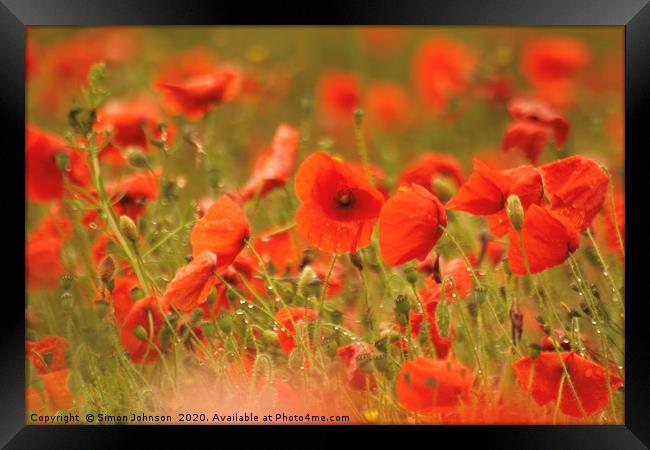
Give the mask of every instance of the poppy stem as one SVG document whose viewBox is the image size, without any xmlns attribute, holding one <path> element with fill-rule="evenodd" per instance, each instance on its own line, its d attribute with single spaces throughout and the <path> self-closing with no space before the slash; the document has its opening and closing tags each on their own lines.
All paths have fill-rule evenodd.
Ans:
<svg viewBox="0 0 650 450">
<path fill-rule="evenodd" d="M 590 228 L 587 229 L 587 234 L 591 242 L 594 249 L 599 262 L 603 271 L 603 274 L 610 283 L 612 292 L 614 294 L 615 302 L 620 304 L 624 310 L 625 309 L 624 302 L 623 302 L 619 291 L 612 276 L 611 272 L 604 259 L 595 240 Z"/>
</svg>

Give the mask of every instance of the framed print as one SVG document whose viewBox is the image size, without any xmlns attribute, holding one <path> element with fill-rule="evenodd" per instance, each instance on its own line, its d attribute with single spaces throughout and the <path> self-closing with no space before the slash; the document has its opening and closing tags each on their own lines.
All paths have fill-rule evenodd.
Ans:
<svg viewBox="0 0 650 450">
<path fill-rule="evenodd" d="M 222 10 L 188 2 L 4 1 L 0 9 L 2 118 L 7 137 L 5 173 L 24 180 L 24 198 L 10 180 L 5 195 L 7 230 L 6 280 L 19 294 L 6 295 L 2 438 L 6 448 L 128 446 L 147 433 L 213 436 L 215 431 L 261 432 L 266 440 L 291 427 L 333 438 L 354 434 L 405 433 L 423 440 L 443 436 L 463 442 L 473 436 L 502 448 L 648 448 L 647 387 L 641 365 L 647 358 L 641 260 L 643 212 L 643 164 L 635 161 L 648 145 L 643 118 L 648 102 L 650 8 L 645 1 L 497 2 L 350 2 L 344 6 L 296 7 L 229 5 Z"/>
</svg>

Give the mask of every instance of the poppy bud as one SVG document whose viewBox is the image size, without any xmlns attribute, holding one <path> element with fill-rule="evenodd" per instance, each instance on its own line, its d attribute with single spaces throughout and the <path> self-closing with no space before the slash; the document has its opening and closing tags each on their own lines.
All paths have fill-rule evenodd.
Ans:
<svg viewBox="0 0 650 450">
<path fill-rule="evenodd" d="M 271 330 L 267 329 L 265 329 L 262 337 L 265 342 L 271 344 L 277 343 L 278 341 L 277 333 Z"/>
<path fill-rule="evenodd" d="M 335 357 L 338 345 L 336 338 L 332 336 L 327 336 L 329 337 L 324 338 L 322 344 L 324 350 L 326 354 L 327 355 L 331 358 Z"/>
<path fill-rule="evenodd" d="M 138 231 L 136 226 L 132 219 L 126 215 L 122 215 L 119 220 L 119 224 L 121 232 L 131 241 L 133 242 L 137 241 L 138 237 Z"/>
<path fill-rule="evenodd" d="M 518 231 L 521 231 L 523 227 L 524 217 L 524 212 L 523 207 L 519 198 L 517 195 L 510 195 L 506 201 L 506 209 L 508 217 L 514 229 Z"/>
<path fill-rule="evenodd" d="M 192 312 L 191 321 L 192 324 L 194 324 L 198 323 L 201 319 L 203 315 L 203 310 L 199 308 L 195 308 Z"/>
<path fill-rule="evenodd" d="M 136 147 L 129 147 L 126 152 L 126 158 L 129 164 L 134 167 L 143 169 L 149 166 L 146 158 L 142 151 Z"/>
<path fill-rule="evenodd" d="M 61 304 L 64 310 L 69 310 L 72 308 L 73 304 L 73 297 L 71 293 L 69 292 L 64 292 L 61 296 Z"/>
<path fill-rule="evenodd" d="M 434 192 L 441 202 L 445 203 L 451 199 L 456 193 L 456 188 L 454 184 L 450 178 L 443 176 L 436 176 L 432 181 Z"/>
<path fill-rule="evenodd" d="M 446 337 L 450 336 L 451 320 L 449 308 L 449 303 L 443 298 L 440 302 L 436 308 L 436 315 L 435 313 L 436 324 L 439 331 L 439 335 L 442 337 Z M 459 307 L 463 307 L 460 304 Z"/>
<path fill-rule="evenodd" d="M 373 360 L 374 366 L 383 374 L 388 378 L 392 378 L 393 365 L 391 363 L 389 359 L 384 353 L 380 355 L 374 355 Z"/>
<path fill-rule="evenodd" d="M 301 295 L 305 297 L 314 296 L 318 294 L 321 282 L 316 273 L 311 267 L 308 265 L 303 268 L 298 281 L 298 291 Z"/>
<path fill-rule="evenodd" d="M 139 287 L 135 287 L 130 290 L 130 293 L 132 300 L 136 301 L 141 299 L 144 298 L 145 294 L 143 290 Z"/>
<path fill-rule="evenodd" d="M 505 273 L 507 274 L 505 275 L 511 276 L 512 274 L 510 267 L 508 258 L 504 258 L 502 261 L 502 265 Z"/>
<path fill-rule="evenodd" d="M 355 122 L 357 126 L 360 126 L 363 120 L 364 114 L 365 114 L 363 109 L 359 108 L 357 108 L 354 112 Z"/>
<path fill-rule="evenodd" d="M 366 353 L 356 355 L 355 360 L 357 365 L 357 369 L 363 372 L 370 372 L 372 369 L 371 363 L 372 359 L 370 354 Z"/>
<path fill-rule="evenodd" d="M 74 281 L 74 277 L 70 275 L 63 275 L 60 279 L 61 287 L 63 291 L 68 291 L 71 289 L 73 281 Z"/>
<path fill-rule="evenodd" d="M 228 314 L 227 313 L 223 313 L 219 315 L 218 322 L 219 327 L 221 331 L 225 333 L 229 333 L 232 331 L 233 325 L 233 321 L 232 317 Z"/>
<path fill-rule="evenodd" d="M 69 170 L 70 157 L 68 153 L 63 151 L 61 152 L 57 152 L 55 156 L 55 160 L 56 164 L 59 169 L 60 170 L 64 172 L 68 172 Z"/>
<path fill-rule="evenodd" d="M 170 330 L 168 330 L 170 329 L 166 327 L 161 330 L 159 337 L 161 345 L 164 348 L 168 346 L 171 342 L 172 335 Z"/>
<path fill-rule="evenodd" d="M 215 334 L 215 330 L 214 326 L 211 322 L 207 322 L 207 323 L 202 324 L 202 328 L 203 332 L 207 337 L 211 337 Z"/>
<path fill-rule="evenodd" d="M 332 323 L 335 324 L 341 324 L 343 319 L 343 314 L 340 310 L 335 310 L 330 313 L 330 318 Z"/>
<path fill-rule="evenodd" d="M 364 266 L 363 265 L 363 261 L 359 254 L 357 253 L 352 253 L 349 255 L 352 265 L 360 271 L 362 271 Z"/>
<path fill-rule="evenodd" d="M 400 294 L 396 297 L 395 302 L 395 309 L 397 313 L 402 314 L 408 314 L 410 310 L 410 302 L 407 296 L 403 294 Z"/>
<path fill-rule="evenodd" d="M 136 327 L 135 328 L 133 332 L 136 338 L 140 340 L 147 340 L 147 333 L 144 327 L 140 325 Z"/>
<path fill-rule="evenodd" d="M 408 283 L 412 285 L 416 284 L 418 280 L 418 276 L 417 271 L 414 267 L 409 267 L 411 268 L 407 268 L 404 272 Z"/>
<path fill-rule="evenodd" d="M 216 297 L 216 291 L 213 289 L 212 289 L 209 294 L 206 300 L 206 302 L 208 305 L 212 305 L 215 303 Z"/>
<path fill-rule="evenodd" d="M 530 355 L 533 360 L 537 358 L 540 354 L 542 350 L 541 346 L 538 344 L 534 343 L 529 345 L 529 349 Z"/>
<path fill-rule="evenodd" d="M 309 265 L 314 259 L 315 255 L 314 249 L 308 247 L 303 250 L 303 255 L 299 265 L 300 270 L 302 270 L 305 266 Z"/>
<path fill-rule="evenodd" d="M 100 279 L 105 286 L 108 282 L 112 280 L 115 272 L 115 261 L 111 255 L 107 255 L 100 261 L 99 266 L 99 273 Z"/>
</svg>

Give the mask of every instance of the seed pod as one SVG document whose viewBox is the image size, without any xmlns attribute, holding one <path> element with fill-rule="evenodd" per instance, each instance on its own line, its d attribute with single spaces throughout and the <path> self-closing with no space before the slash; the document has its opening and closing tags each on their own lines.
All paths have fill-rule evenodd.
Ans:
<svg viewBox="0 0 650 450">
<path fill-rule="evenodd" d="M 314 296 L 318 294 L 321 282 L 316 272 L 308 265 L 303 268 L 298 281 L 298 293 L 306 298 L 310 296 Z"/>
<path fill-rule="evenodd" d="M 63 291 L 68 291 L 71 289 L 74 278 L 72 275 L 63 275 L 60 279 L 61 287 Z"/>
<path fill-rule="evenodd" d="M 357 270 L 362 271 L 364 267 L 362 259 L 358 253 L 351 253 L 349 256 L 352 264 Z"/>
<path fill-rule="evenodd" d="M 115 271 L 115 261 L 111 255 L 107 255 L 100 261 L 98 271 L 99 269 L 99 274 L 101 282 L 105 285 L 109 283 L 113 278 Z"/>
<path fill-rule="evenodd" d="M 136 327 L 135 328 L 133 332 L 136 338 L 140 340 L 147 340 L 147 333 L 144 327 L 140 325 Z"/>
<path fill-rule="evenodd" d="M 147 160 L 145 156 L 141 150 L 135 147 L 129 147 L 126 152 L 126 158 L 129 164 L 134 167 L 143 169 L 149 167 Z"/>
<path fill-rule="evenodd" d="M 444 203 L 451 199 L 456 193 L 456 188 L 453 182 L 447 177 L 438 175 L 432 181 L 434 191 L 440 200 Z"/>
<path fill-rule="evenodd" d="M 191 322 L 192 324 L 196 324 L 200 321 L 203 316 L 203 310 L 200 308 L 196 308 L 192 311 Z"/>
<path fill-rule="evenodd" d="M 412 267 L 408 268 L 404 271 L 408 283 L 412 285 L 416 284 L 418 280 L 418 275 L 416 269 Z"/>
<path fill-rule="evenodd" d="M 132 242 L 136 242 L 138 238 L 138 231 L 136 226 L 132 219 L 126 215 L 122 215 L 119 220 L 120 231 L 124 234 L 124 236 Z"/>
<path fill-rule="evenodd" d="M 541 346 L 538 344 L 534 343 L 529 345 L 529 347 L 530 355 L 533 360 L 537 358 L 540 354 L 542 350 Z"/>
<path fill-rule="evenodd" d="M 59 169 L 60 170 L 64 172 L 68 172 L 70 167 L 70 157 L 68 153 L 64 151 L 55 154 L 55 160 L 56 164 Z"/>
<path fill-rule="evenodd" d="M 519 198 L 517 195 L 510 195 L 506 201 L 506 209 L 508 217 L 514 229 L 518 231 L 521 231 L 523 227 L 524 217 L 524 212 L 523 207 Z"/>
<path fill-rule="evenodd" d="M 221 313 L 219 317 L 217 322 L 221 331 L 225 333 L 229 333 L 232 331 L 233 325 L 233 320 L 230 314 L 225 313 Z"/>
<path fill-rule="evenodd" d="M 395 309 L 397 313 L 402 314 L 406 314 L 406 316 L 409 312 L 411 307 L 409 298 L 405 295 L 404 294 L 400 294 L 396 297 L 395 302 Z"/>
</svg>

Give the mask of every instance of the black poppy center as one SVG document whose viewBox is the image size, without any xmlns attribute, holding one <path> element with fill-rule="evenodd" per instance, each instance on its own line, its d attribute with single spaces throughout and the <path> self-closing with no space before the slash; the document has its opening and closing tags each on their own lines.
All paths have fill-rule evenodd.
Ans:
<svg viewBox="0 0 650 450">
<path fill-rule="evenodd" d="M 337 193 L 336 200 L 338 206 L 342 208 L 348 209 L 354 206 L 355 200 L 354 196 L 351 190 L 345 189 Z"/>
</svg>

